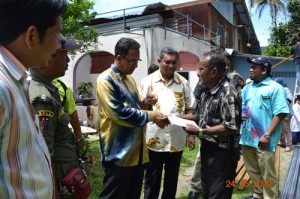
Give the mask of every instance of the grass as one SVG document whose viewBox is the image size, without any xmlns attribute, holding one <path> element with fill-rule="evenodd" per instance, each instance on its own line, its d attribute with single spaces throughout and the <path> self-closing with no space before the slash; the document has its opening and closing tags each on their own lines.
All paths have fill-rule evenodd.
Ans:
<svg viewBox="0 0 300 199">
<path fill-rule="evenodd" d="M 91 194 L 89 197 L 89 199 L 98 199 L 100 191 L 103 189 L 102 178 L 103 180 L 103 173 L 101 163 L 100 155 L 100 151 L 99 140 L 95 140 L 93 141 L 87 141 L 89 146 L 87 152 L 86 151 L 86 156 L 89 157 L 89 161 L 87 161 L 86 170 L 87 176 L 88 174 L 88 179 L 92 188 Z"/>
<path fill-rule="evenodd" d="M 87 140 L 87 142 L 88 148 L 86 152 L 86 156 L 89 157 L 89 161 L 87 162 L 87 166 L 86 170 L 88 177 L 88 179 L 92 188 L 92 191 L 90 197 L 89 195 L 89 199 L 95 199 L 99 197 L 99 194 L 103 188 L 102 180 L 103 178 L 103 172 L 101 164 L 100 154 L 99 141 L 97 140 L 91 141 Z M 188 150 L 188 149 L 183 152 L 183 156 L 181 162 L 180 173 L 182 174 L 186 169 L 187 168 L 193 166 L 195 161 L 196 156 L 198 152 L 199 146 L 198 141 L 195 150 L 191 151 Z M 185 196 L 181 199 L 186 198 L 186 194 Z"/>
<path fill-rule="evenodd" d="M 100 157 L 99 140 L 93 141 L 88 141 L 88 149 L 86 155 L 89 159 L 86 170 L 88 177 L 88 179 L 91 185 L 92 189 L 91 195 L 90 195 L 89 199 L 97 199 L 99 196 L 99 194 L 103 188 L 102 179 L 103 181 L 103 172 L 102 167 L 100 161 L 101 161 Z M 180 171 L 181 176 L 185 171 L 186 169 L 193 166 L 199 149 L 199 145 L 198 141 L 195 148 L 193 151 L 189 151 L 188 148 L 184 150 L 181 162 Z M 281 164 L 280 173 L 280 190 L 282 188 L 286 172 L 288 167 L 283 164 L 289 164 L 292 153 L 285 153 L 283 150 L 285 149 L 281 149 L 281 158 L 280 156 L 281 161 L 280 166 Z M 241 191 L 235 188 L 234 189 L 232 199 L 239 199 L 244 196 L 252 195 L 253 191 L 252 186 Z M 186 199 L 189 191 L 187 187 L 179 193 L 177 199 Z"/>
</svg>

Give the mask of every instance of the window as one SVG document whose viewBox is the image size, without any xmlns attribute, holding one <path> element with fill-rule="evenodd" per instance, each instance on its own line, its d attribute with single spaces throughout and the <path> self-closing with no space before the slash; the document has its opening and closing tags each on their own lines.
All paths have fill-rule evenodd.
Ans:
<svg viewBox="0 0 300 199">
<path fill-rule="evenodd" d="M 296 76 L 296 72 L 284 71 L 275 71 L 271 72 L 271 74 L 273 78 L 279 77 L 288 78 L 295 78 Z"/>
</svg>

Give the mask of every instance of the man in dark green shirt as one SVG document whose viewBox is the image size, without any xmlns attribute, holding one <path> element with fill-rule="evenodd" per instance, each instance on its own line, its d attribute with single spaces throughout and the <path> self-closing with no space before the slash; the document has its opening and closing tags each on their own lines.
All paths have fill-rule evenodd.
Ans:
<svg viewBox="0 0 300 199">
<path fill-rule="evenodd" d="M 76 146 L 76 142 L 72 133 L 68 125 L 70 121 L 70 117 L 65 113 L 61 103 L 57 87 L 52 84 L 52 80 L 60 76 L 62 72 L 66 69 L 68 62 L 70 61 L 67 55 L 68 50 L 74 50 L 81 47 L 82 43 L 75 40 L 67 40 L 61 36 L 60 38 L 61 48 L 57 50 L 55 54 L 52 55 L 47 67 L 32 69 L 30 71 L 32 78 L 29 88 L 29 93 L 31 102 L 35 108 L 35 112 L 38 117 L 40 129 L 47 144 L 51 157 L 53 173 L 55 174 L 56 185 L 59 185 L 59 183 L 62 179 L 70 170 L 79 166 L 79 159 Z M 58 191 L 60 191 L 60 187 L 58 186 Z"/>
</svg>

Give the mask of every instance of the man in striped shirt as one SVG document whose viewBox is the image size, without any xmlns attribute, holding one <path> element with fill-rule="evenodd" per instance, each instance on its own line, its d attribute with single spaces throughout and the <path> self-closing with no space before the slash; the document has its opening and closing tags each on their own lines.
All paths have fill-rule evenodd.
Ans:
<svg viewBox="0 0 300 199">
<path fill-rule="evenodd" d="M 40 67 L 45 66 L 48 62 L 51 54 L 61 46 L 57 38 L 61 31 L 61 16 L 66 9 L 66 1 L 62 0 L 2 0 L 0 3 L 0 109 L 0 198 L 3 199 L 19 198 L 42 199 L 54 198 L 53 174 L 51 169 L 50 156 L 45 142 L 35 123 L 35 118 L 33 109 L 29 101 L 28 95 L 27 70 L 31 67 Z"/>
</svg>

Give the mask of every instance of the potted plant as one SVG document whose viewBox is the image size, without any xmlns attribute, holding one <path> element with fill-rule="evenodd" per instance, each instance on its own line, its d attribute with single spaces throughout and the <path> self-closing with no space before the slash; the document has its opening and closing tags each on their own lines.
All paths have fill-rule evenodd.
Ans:
<svg viewBox="0 0 300 199">
<path fill-rule="evenodd" d="M 93 86 L 92 82 L 81 82 L 77 88 L 77 89 L 79 96 L 83 96 L 85 98 L 90 98 L 92 95 L 92 91 L 94 87 Z"/>
</svg>

